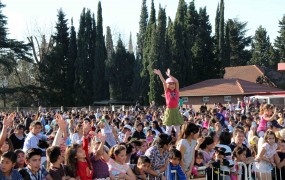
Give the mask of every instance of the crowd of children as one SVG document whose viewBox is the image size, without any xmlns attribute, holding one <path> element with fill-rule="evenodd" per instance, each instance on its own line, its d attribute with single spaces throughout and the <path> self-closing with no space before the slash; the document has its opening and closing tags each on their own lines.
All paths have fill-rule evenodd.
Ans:
<svg viewBox="0 0 285 180">
<path fill-rule="evenodd" d="M 121 110 L 117 111 L 78 111 L 62 112 L 53 110 L 34 113 L 20 112 L 7 114 L 3 112 L 0 115 L 1 122 L 0 147 L 1 164 L 0 169 L 0 179 L 27 180 L 61 179 L 68 180 L 83 180 L 124 179 L 128 180 L 141 179 L 184 180 L 191 178 L 208 176 L 208 179 L 220 178 L 237 180 L 243 179 L 242 175 L 245 169 L 241 168 L 238 163 L 252 164 L 257 179 L 272 179 L 271 171 L 276 167 L 283 174 L 282 169 L 285 165 L 285 134 L 283 112 L 273 105 L 265 103 L 261 104 L 252 99 L 246 98 L 242 100 L 238 99 L 237 104 L 230 103 L 226 104 L 218 103 L 209 109 L 206 103 L 199 109 L 188 107 L 179 106 L 179 84 L 177 79 L 170 75 L 170 70 L 167 70 L 168 79 L 165 80 L 159 70 L 153 70 L 161 79 L 165 91 L 166 107 L 138 107 L 131 108 L 125 111 Z"/>
</svg>

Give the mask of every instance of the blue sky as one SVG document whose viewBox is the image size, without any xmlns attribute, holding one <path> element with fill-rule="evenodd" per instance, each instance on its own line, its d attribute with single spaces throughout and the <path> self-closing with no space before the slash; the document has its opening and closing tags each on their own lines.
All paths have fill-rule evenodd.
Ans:
<svg viewBox="0 0 285 180">
<path fill-rule="evenodd" d="M 1 10 L 8 19 L 8 23 L 7 27 L 10 33 L 9 37 L 20 40 L 25 40 L 27 36 L 34 35 L 39 32 L 49 34 L 53 32 L 56 20 L 57 20 L 57 9 L 62 8 L 66 15 L 67 20 L 73 17 L 75 26 L 77 30 L 80 15 L 84 7 L 89 8 L 96 16 L 98 0 L 2 0 L 0 1 L 7 6 Z M 248 31 L 247 35 L 253 36 L 257 28 L 261 25 L 266 29 L 270 37 L 271 42 L 273 42 L 277 35 L 279 30 L 278 23 L 282 18 L 285 13 L 285 0 L 225 0 L 225 19 L 232 18 L 237 18 L 243 22 L 248 22 Z M 106 30 L 106 26 L 110 26 L 112 31 L 114 42 L 120 33 L 124 42 L 127 43 L 131 31 L 132 33 L 133 42 L 135 42 L 136 34 L 139 28 L 139 20 L 141 5 L 141 0 L 101 0 L 103 12 L 103 25 Z M 219 0 L 195 0 L 196 9 L 206 6 L 212 27 L 214 28 L 214 21 L 217 7 Z M 155 0 L 156 11 L 158 11 L 159 4 L 166 9 L 167 16 L 169 16 L 174 19 L 178 4 L 178 0 Z M 146 1 L 149 9 L 151 0 Z M 190 0 L 185 0 L 188 4 Z"/>
</svg>

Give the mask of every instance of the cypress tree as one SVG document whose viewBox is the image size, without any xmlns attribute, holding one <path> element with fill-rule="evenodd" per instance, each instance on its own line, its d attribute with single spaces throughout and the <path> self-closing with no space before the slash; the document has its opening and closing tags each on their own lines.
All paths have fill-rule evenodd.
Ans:
<svg viewBox="0 0 285 180">
<path fill-rule="evenodd" d="M 173 24 L 173 26 L 171 38 L 173 48 L 172 52 L 173 64 L 173 68 L 171 71 L 174 76 L 178 79 L 181 87 L 182 87 L 188 84 L 186 81 L 186 71 L 185 71 L 183 66 L 186 66 L 187 62 L 185 52 L 185 18 L 187 10 L 187 6 L 184 0 L 180 0 L 178 6 L 175 20 Z"/>
<path fill-rule="evenodd" d="M 187 60 L 187 62 L 185 63 L 183 72 L 185 72 L 186 78 L 186 85 L 193 84 L 191 83 L 196 82 L 199 75 L 198 71 L 200 70 L 197 66 L 197 64 L 201 64 L 200 63 L 195 57 L 193 53 L 193 47 L 195 43 L 198 34 L 199 22 L 199 16 L 197 11 L 196 10 L 195 6 L 194 1 L 191 1 L 187 10 L 186 22 L 186 26 L 185 41 L 185 53 Z"/>
<path fill-rule="evenodd" d="M 132 33 L 130 33 L 129 42 L 128 49 L 129 53 L 133 53 L 132 54 L 134 53 L 133 48 L 132 37 Z"/>
<path fill-rule="evenodd" d="M 75 72 L 75 63 L 74 65 L 77 55 L 77 50 L 76 33 L 75 28 L 73 24 L 73 19 L 71 19 L 70 38 L 68 49 L 67 58 L 67 67 L 66 80 L 65 95 L 66 105 L 69 106 L 73 106 L 75 105 L 74 100 L 75 93 L 74 90 Z"/>
<path fill-rule="evenodd" d="M 132 88 L 134 96 L 133 96 L 135 100 L 140 100 L 140 104 L 143 104 L 143 99 L 147 99 L 142 97 L 147 93 L 146 88 L 146 84 L 147 80 L 145 75 L 144 77 L 143 67 L 144 69 L 143 62 L 143 53 L 145 37 L 146 27 L 147 29 L 148 15 L 146 3 L 146 0 L 142 0 L 141 11 L 139 25 L 139 33 L 137 33 L 137 39 L 136 56 L 134 64 L 134 80 L 132 86 Z"/>
<path fill-rule="evenodd" d="M 149 69 L 150 83 L 150 90 L 148 94 L 149 96 L 149 102 L 155 101 L 156 103 L 161 104 L 165 101 L 163 99 L 160 95 L 164 92 L 163 91 L 159 77 L 153 73 L 153 69 L 161 69 L 162 72 L 165 72 L 165 69 L 163 69 L 164 62 L 166 58 L 166 48 L 165 44 L 166 28 L 166 16 L 165 9 L 159 7 L 158 22 L 157 28 L 153 32 L 151 45 L 151 49 L 149 59 L 150 57 L 150 63 L 148 69 Z"/>
<path fill-rule="evenodd" d="M 131 96 L 131 89 L 130 87 L 132 83 L 133 73 L 133 71 L 134 55 L 126 51 L 125 47 L 122 42 L 121 38 L 119 37 L 116 48 L 113 61 L 111 62 L 110 71 L 110 96 L 115 99 L 118 100 L 130 100 Z"/>
<path fill-rule="evenodd" d="M 78 46 L 77 57 L 75 63 L 75 83 L 74 87 L 75 91 L 75 100 L 76 104 L 80 106 L 83 105 L 88 105 L 92 103 L 93 92 L 92 89 L 92 73 L 94 64 L 93 63 L 91 63 L 95 61 L 90 59 L 90 51 L 94 51 L 94 49 L 88 49 L 93 47 L 95 47 L 89 43 L 92 42 L 93 44 L 91 35 L 92 33 L 92 20 L 90 10 L 86 11 L 84 7 L 80 19 L 77 44 Z"/>
<path fill-rule="evenodd" d="M 93 83 L 93 88 L 94 100 L 100 100 L 108 98 L 108 93 L 109 95 L 108 88 L 108 83 L 105 79 L 105 63 L 107 56 L 104 38 L 103 31 L 103 24 L 102 11 L 101 2 L 99 1 L 98 3 L 96 32 L 97 33 L 96 40 L 96 56 L 94 64 Z"/>
<path fill-rule="evenodd" d="M 196 71 L 196 82 L 200 81 L 215 77 L 213 67 L 212 67 L 214 59 L 212 42 L 211 31 L 212 33 L 212 28 L 209 21 L 209 15 L 207 15 L 207 13 L 206 8 L 200 8 L 198 16 L 198 24 L 199 24 L 196 29 L 197 33 L 192 50 L 194 61 L 194 68 Z"/>
<path fill-rule="evenodd" d="M 106 35 L 106 50 L 107 54 L 106 65 L 105 63 L 106 67 L 106 72 L 105 70 L 106 77 L 105 77 L 108 82 L 109 90 L 109 92 L 113 92 L 112 88 L 111 90 L 110 88 L 111 88 L 110 84 L 111 76 L 110 78 L 111 68 L 111 64 L 113 63 L 114 59 L 114 49 L 112 37 L 111 30 L 109 26 L 107 26 Z M 112 94 L 110 94 L 110 99 L 113 99 Z"/>
<path fill-rule="evenodd" d="M 144 85 L 142 88 L 143 93 L 142 94 L 143 101 L 144 103 L 148 102 L 149 98 L 147 98 L 149 90 L 150 78 L 149 76 L 150 72 L 148 68 L 150 63 L 150 56 L 152 45 L 153 35 L 153 31 L 155 31 L 156 27 L 156 18 L 154 4 L 153 0 L 152 1 L 151 6 L 150 19 L 149 19 L 145 34 L 143 49 L 143 68 L 142 73 L 141 75 L 143 79 L 145 84 Z"/>
<path fill-rule="evenodd" d="M 227 63 L 226 64 L 225 53 L 225 42 L 224 37 L 225 39 L 224 20 L 224 0 L 221 0 L 220 9 L 219 26 L 219 40 L 218 38 L 219 46 L 218 45 L 219 53 L 219 59 L 218 57 L 220 64 L 221 62 L 220 76 L 222 77 L 224 73 L 224 69 Z"/>
</svg>

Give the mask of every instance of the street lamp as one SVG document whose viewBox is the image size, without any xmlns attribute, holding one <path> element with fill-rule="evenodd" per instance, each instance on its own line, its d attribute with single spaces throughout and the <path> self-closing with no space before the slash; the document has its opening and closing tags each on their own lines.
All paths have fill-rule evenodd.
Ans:
<svg viewBox="0 0 285 180">
<path fill-rule="evenodd" d="M 4 91 L 3 90 L 3 95 L 2 96 L 3 100 L 4 108 L 6 107 L 6 101 L 5 88 L 7 88 L 8 84 L 8 81 L 5 75 L 4 79 L 0 80 L 0 84 Z"/>
</svg>

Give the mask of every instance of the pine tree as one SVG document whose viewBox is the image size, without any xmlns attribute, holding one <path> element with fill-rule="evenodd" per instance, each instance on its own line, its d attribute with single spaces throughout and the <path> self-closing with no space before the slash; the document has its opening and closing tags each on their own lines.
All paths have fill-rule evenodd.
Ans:
<svg viewBox="0 0 285 180">
<path fill-rule="evenodd" d="M 7 26 L 6 28 L 7 22 L 7 17 L 2 13 L 2 9 L 6 6 L 5 5 L 0 2 L 0 62 L 0 66 L 2 66 L 5 72 L 1 72 L 6 74 L 6 75 L 10 74 L 16 66 L 18 60 L 24 60 L 28 62 L 32 62 L 31 53 L 29 52 L 31 48 L 29 44 L 25 44 L 24 42 L 13 40 L 15 39 L 10 39 L 7 37 L 8 31 Z"/>
<path fill-rule="evenodd" d="M 249 61 L 248 56 L 247 57 L 248 51 L 244 48 L 246 48 L 250 45 L 251 41 L 251 36 L 245 36 L 247 31 L 246 29 L 247 23 L 245 22 L 241 22 L 236 19 L 229 19 L 226 24 L 226 40 L 227 54 L 225 58 L 230 63 L 226 65 L 229 66 L 241 66 L 245 65 Z"/>
<path fill-rule="evenodd" d="M 252 47 L 251 52 L 252 50 L 252 57 L 248 63 L 249 64 L 258 65 L 264 67 L 269 67 L 270 65 L 269 61 L 270 55 L 270 49 L 271 45 L 269 35 L 268 37 L 266 29 L 261 26 L 258 26 L 260 27 L 256 30 L 255 35 L 253 38 Z"/>
<path fill-rule="evenodd" d="M 283 17 L 281 21 L 279 21 L 279 25 L 280 29 L 279 32 L 278 30 L 279 36 L 276 37 L 274 44 L 275 47 L 279 56 L 280 62 L 285 62 L 285 15 L 283 15 Z"/>
<path fill-rule="evenodd" d="M 57 16 L 58 18 L 55 29 L 56 29 L 56 33 L 52 36 L 54 44 L 51 52 L 44 58 L 43 65 L 44 66 L 41 70 L 41 72 L 45 78 L 45 80 L 43 83 L 48 91 L 49 100 L 50 105 L 65 105 L 66 103 L 64 98 L 65 92 L 66 83 L 67 63 L 67 56 L 69 41 L 69 36 L 67 22 L 68 20 L 64 17 L 66 16 L 62 10 L 60 9 Z"/>
</svg>

